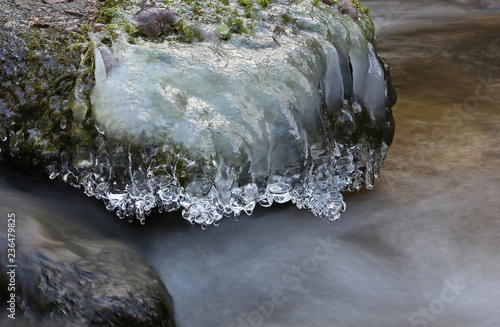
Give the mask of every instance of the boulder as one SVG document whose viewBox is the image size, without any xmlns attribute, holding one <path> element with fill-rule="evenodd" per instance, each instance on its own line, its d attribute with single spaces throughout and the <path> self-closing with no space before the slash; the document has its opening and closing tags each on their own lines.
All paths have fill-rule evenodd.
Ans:
<svg viewBox="0 0 500 327">
<path fill-rule="evenodd" d="M 14 324 L 25 326 L 54 325 L 89 326 L 174 326 L 173 301 L 154 268 L 135 251 L 126 245 L 117 241 L 96 237 L 81 229 L 66 223 L 67 219 L 56 212 L 36 203 L 27 196 L 20 198 L 1 189 L 0 194 L 4 202 L 1 212 L 2 216 L 14 218 L 15 228 L 8 232 L 14 236 L 15 252 L 15 262 L 7 262 L 8 234 L 7 219 L 3 219 L 0 228 L 0 263 L 2 270 L 0 277 L 0 295 L 4 304 L 11 296 L 8 287 L 10 276 L 6 273 L 14 268 L 15 281 L 16 321 L 6 320 Z M 22 208 L 12 203 L 24 203 Z"/>
<path fill-rule="evenodd" d="M 34 2 L 0 3 L 0 21 L 4 29 L 0 41 L 0 160 L 57 178 L 104 202 L 106 208 L 122 218 L 145 220 L 151 213 L 182 209 L 184 219 L 204 225 L 217 224 L 223 216 L 251 213 L 257 204 L 264 206 L 290 201 L 329 222 L 338 219 L 345 206 L 341 192 L 373 187 L 394 134 L 392 108 L 395 98 L 387 63 L 377 56 L 374 46 L 374 25 L 358 0 L 334 2 L 301 0 L 290 3 L 286 0 L 267 1 L 161 2 L 117 1 L 90 2 L 78 10 L 69 8 L 70 2 L 50 1 L 42 5 L 50 8 L 48 17 L 40 10 L 31 12 Z"/>
</svg>

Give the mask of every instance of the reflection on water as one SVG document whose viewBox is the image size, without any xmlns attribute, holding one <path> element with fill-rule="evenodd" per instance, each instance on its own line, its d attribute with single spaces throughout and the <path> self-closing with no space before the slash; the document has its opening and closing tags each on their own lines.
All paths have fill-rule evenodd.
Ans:
<svg viewBox="0 0 500 327">
<path fill-rule="evenodd" d="M 349 209 L 338 223 L 326 224 L 306 212 L 287 206 L 257 210 L 254 215 L 236 222 L 226 219 L 219 226 L 202 231 L 199 227 L 162 228 L 149 226 L 131 231 L 131 226 L 124 226 L 92 200 L 52 191 L 50 207 L 72 202 L 74 219 L 93 219 L 99 226 L 108 216 L 112 224 L 98 232 L 132 241 L 157 268 L 174 299 L 179 327 L 233 326 L 322 326 L 395 326 L 497 326 L 500 316 L 499 240 L 500 151 L 500 16 L 498 5 L 492 1 L 366 1 L 378 26 L 378 53 L 389 61 L 399 99 L 394 111 L 397 127 L 395 139 L 374 190 L 345 196 Z M 43 195 L 31 194 L 47 203 L 47 192 Z M 7 189 L 14 193 L 14 187 L 4 183 Z"/>
</svg>

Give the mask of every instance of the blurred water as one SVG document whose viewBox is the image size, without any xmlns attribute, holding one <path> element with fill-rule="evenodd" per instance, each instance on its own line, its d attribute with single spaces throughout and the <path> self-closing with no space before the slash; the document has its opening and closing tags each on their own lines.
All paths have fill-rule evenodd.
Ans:
<svg viewBox="0 0 500 327">
<path fill-rule="evenodd" d="M 201 230 L 198 226 L 128 225 L 101 207 L 100 203 L 53 183 L 41 183 L 36 177 L 22 182 L 10 171 L 2 178 L 3 199 L 9 199 L 9 209 L 35 202 L 64 211 L 77 223 L 89 226 L 101 235 L 123 239 L 144 253 L 158 270 L 174 299 L 178 325 L 182 327 L 240 326 L 343 327 L 378 326 L 388 327 L 417 326 L 497 326 L 500 319 L 499 231 L 500 191 L 500 15 L 496 2 L 465 1 L 365 1 L 378 26 L 378 53 L 388 60 L 399 98 L 394 113 L 397 124 L 396 135 L 381 175 L 373 190 L 345 196 L 348 208 L 339 222 L 327 224 L 307 212 L 288 206 L 257 209 L 251 217 L 243 217 L 237 222 L 225 218 L 219 226 Z"/>
</svg>

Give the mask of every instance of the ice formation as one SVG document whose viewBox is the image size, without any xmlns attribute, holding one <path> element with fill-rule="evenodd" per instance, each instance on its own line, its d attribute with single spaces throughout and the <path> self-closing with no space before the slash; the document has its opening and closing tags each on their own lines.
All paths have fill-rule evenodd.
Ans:
<svg viewBox="0 0 500 327">
<path fill-rule="evenodd" d="M 225 41 L 185 43 L 167 40 L 160 42 L 115 40 L 111 49 L 103 46 L 94 49 L 96 83 L 91 96 L 91 111 L 97 127 L 102 134 L 101 152 L 69 168 L 63 177 L 86 193 L 103 199 L 109 210 L 115 210 L 120 217 L 139 218 L 142 222 L 152 210 L 167 211 L 182 209 L 184 219 L 204 225 L 217 224 L 224 215 L 239 216 L 242 211 L 250 215 L 256 204 L 264 206 L 290 201 L 329 221 L 337 220 L 346 207 L 341 192 L 373 186 L 373 179 L 377 177 L 393 135 L 394 125 L 391 110 L 393 103 L 387 65 L 378 56 L 359 24 L 349 17 L 342 15 L 332 6 L 306 1 L 278 1 L 276 5 L 260 11 L 261 19 L 254 22 L 252 34 L 235 34 Z M 278 25 L 268 17 L 285 15 L 293 17 L 292 23 Z"/>
</svg>

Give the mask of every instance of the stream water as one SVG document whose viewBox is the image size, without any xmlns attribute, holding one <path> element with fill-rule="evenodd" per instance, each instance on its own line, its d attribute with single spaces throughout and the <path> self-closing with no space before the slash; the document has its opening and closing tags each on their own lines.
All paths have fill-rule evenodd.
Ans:
<svg viewBox="0 0 500 327">
<path fill-rule="evenodd" d="M 142 253 L 156 268 L 174 299 L 177 324 L 182 327 L 242 326 L 337 327 L 379 326 L 388 327 L 417 326 L 497 326 L 500 319 L 499 233 L 500 187 L 500 7 L 493 1 L 366 1 L 377 27 L 377 51 L 390 63 L 392 80 L 398 92 L 398 102 L 394 109 L 396 135 L 374 189 L 344 195 L 348 209 L 339 221 L 327 224 L 306 211 L 285 205 L 256 209 L 253 215 L 239 220 L 224 219 L 218 227 L 212 226 L 203 231 L 199 226 L 130 225 L 105 210 L 97 200 L 84 197 L 78 190 L 34 177 L 22 177 L 9 170 L 3 170 L 1 188 L 3 200 L 9 200 L 9 210 L 36 202 L 65 213 L 76 223 L 104 236 L 125 240 Z"/>
</svg>

